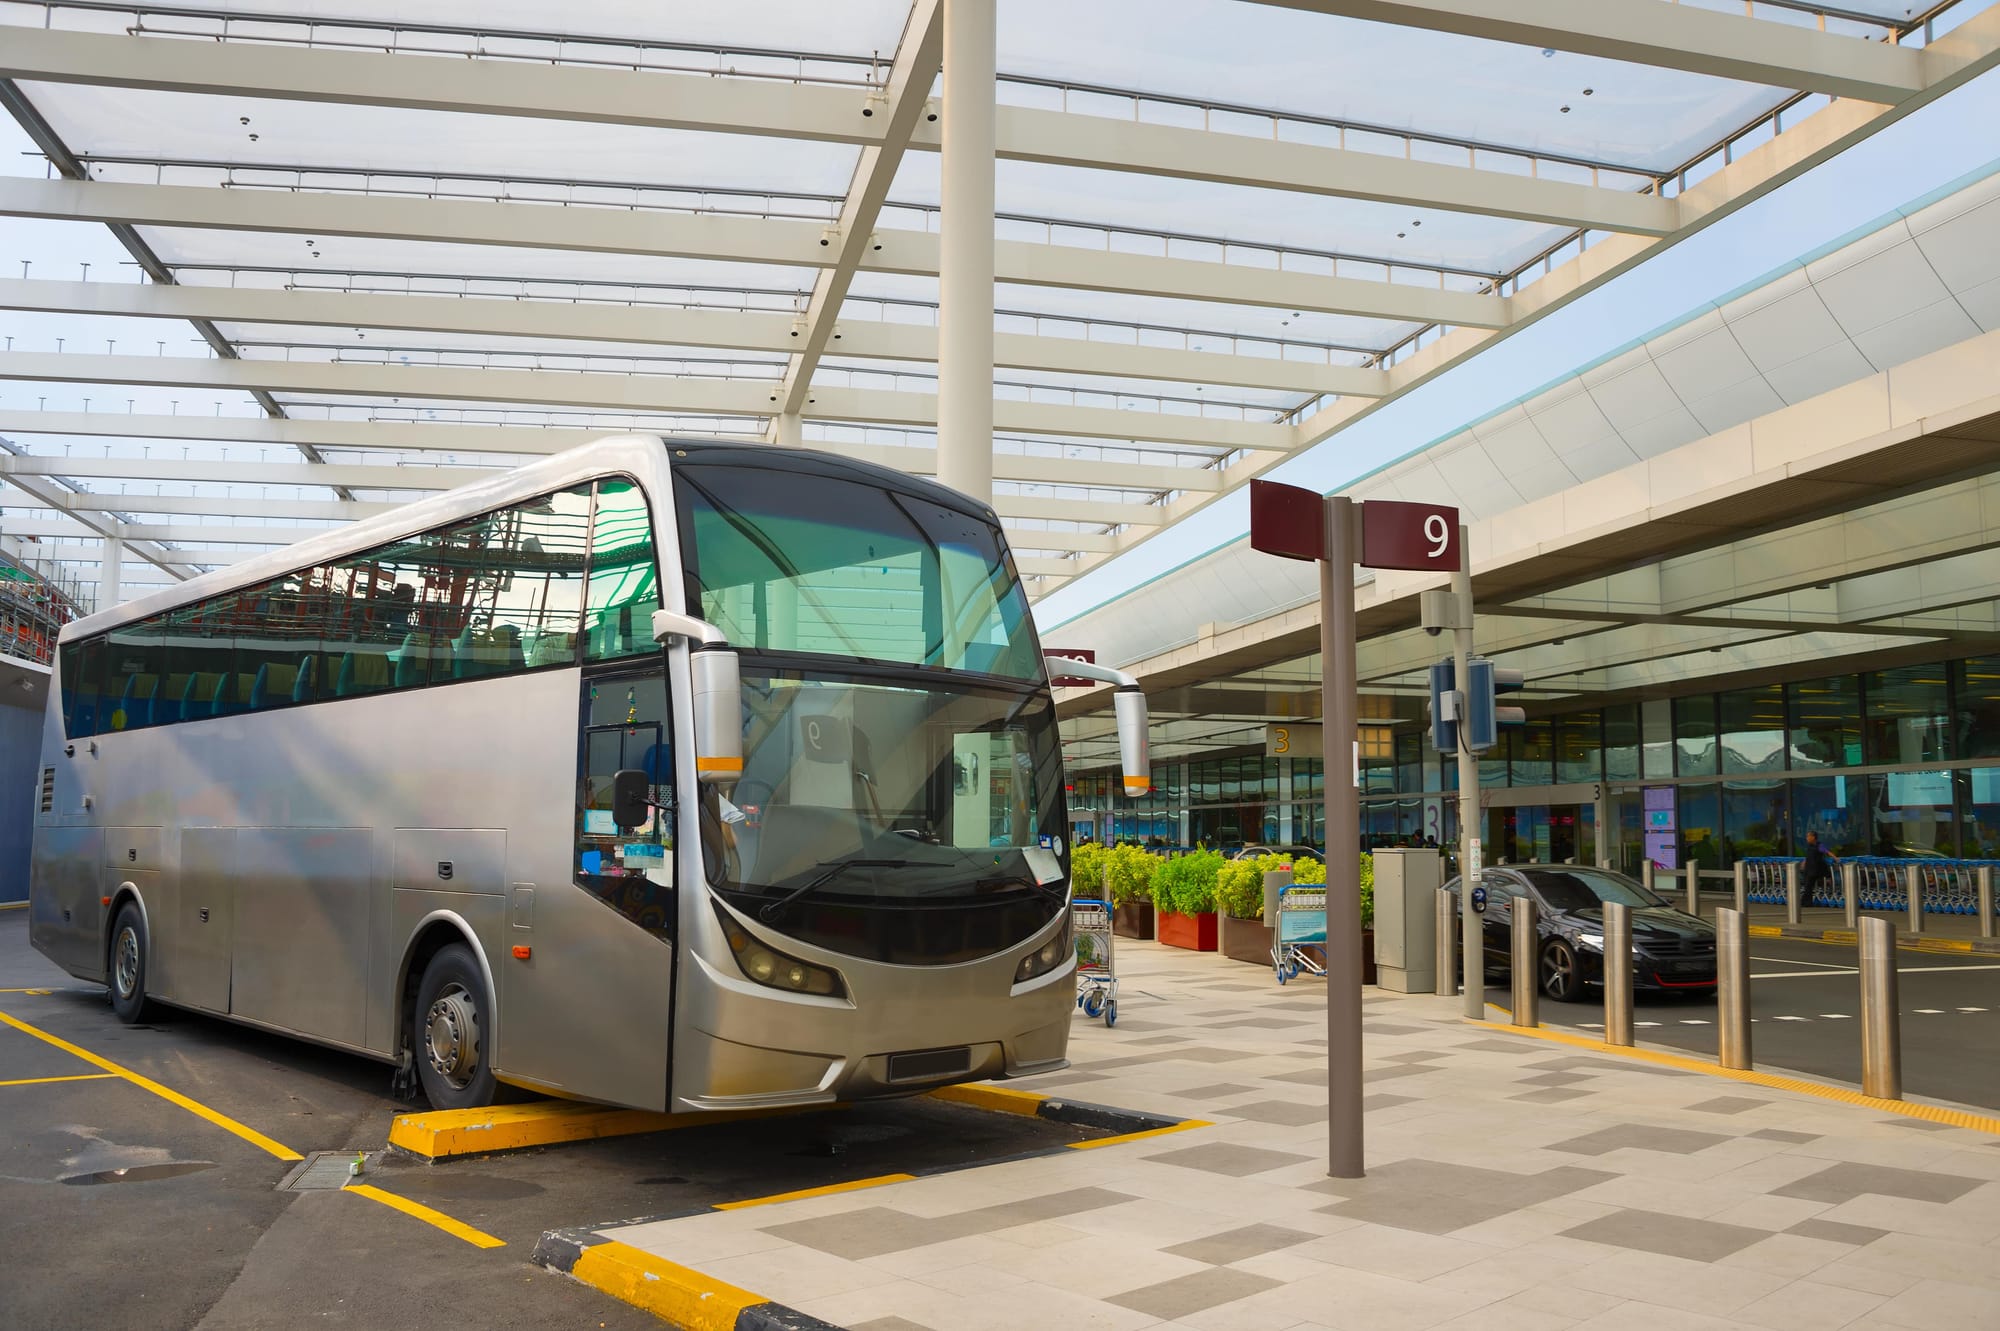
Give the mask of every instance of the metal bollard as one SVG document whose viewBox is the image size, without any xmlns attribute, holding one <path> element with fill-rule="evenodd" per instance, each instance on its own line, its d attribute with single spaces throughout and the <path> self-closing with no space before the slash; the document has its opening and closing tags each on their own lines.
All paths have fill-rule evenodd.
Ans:
<svg viewBox="0 0 2000 1331">
<path fill-rule="evenodd" d="M 1460 913 L 1455 895 L 1444 888 L 1438 888 L 1435 895 L 1435 992 L 1438 996 L 1453 997 L 1457 995 L 1457 940 Z"/>
<path fill-rule="evenodd" d="M 1802 898 L 1799 877 L 1799 864 L 1789 861 L 1785 866 L 1785 899 L 1788 923 L 1795 926 L 1801 923 Z"/>
<path fill-rule="evenodd" d="M 1538 1027 L 1538 989 L 1539 939 L 1536 917 L 1536 904 L 1531 897 L 1518 896 L 1511 899 L 1512 921 L 1512 1025 L 1528 1027 Z"/>
<path fill-rule="evenodd" d="M 1605 1040 L 1607 1044 L 1629 1047 L 1634 1044 L 1633 1025 L 1633 989 L 1632 938 L 1630 906 L 1619 902 L 1607 902 L 1604 908 L 1604 941 L 1603 982 L 1605 1017 Z"/>
<path fill-rule="evenodd" d="M 1718 1016 L 1719 1024 L 1719 1065 L 1725 1069 L 1748 1070 L 1752 1065 L 1750 982 L 1747 914 L 1725 908 L 1717 913 Z"/>
<path fill-rule="evenodd" d="M 1650 857 L 1642 861 L 1641 882 L 1650 891 L 1654 891 L 1655 864 Z"/>
<path fill-rule="evenodd" d="M 1900 1099 L 1900 1036 L 1894 923 L 1885 917 L 1872 916 L 1861 922 L 1859 941 L 1863 1075 L 1863 1093 L 1869 1096 L 1886 1099 Z"/>
<path fill-rule="evenodd" d="M 1845 927 L 1851 930 L 1857 927 L 1859 916 L 1859 867 L 1851 863 L 1842 865 L 1843 903 Z"/>
<path fill-rule="evenodd" d="M 1733 880 L 1733 907 L 1739 914 L 1747 910 L 1747 865 L 1740 860 L 1734 865 Z"/>
<path fill-rule="evenodd" d="M 1697 863 L 1691 861 L 1685 868 L 1686 894 L 1686 908 L 1688 913 L 1698 918 L 1700 914 L 1700 871 Z"/>
<path fill-rule="evenodd" d="M 1908 912 L 1908 927 L 1911 934 L 1921 934 L 1923 930 L 1923 889 L 1921 871 L 1918 865 L 1912 863 L 1905 868 L 1906 901 Z"/>
<path fill-rule="evenodd" d="M 1995 933 L 1994 875 L 1992 866 L 1980 866 L 1977 871 L 1977 906 L 1979 918 L 1979 933 L 1982 938 L 1993 938 Z"/>
</svg>

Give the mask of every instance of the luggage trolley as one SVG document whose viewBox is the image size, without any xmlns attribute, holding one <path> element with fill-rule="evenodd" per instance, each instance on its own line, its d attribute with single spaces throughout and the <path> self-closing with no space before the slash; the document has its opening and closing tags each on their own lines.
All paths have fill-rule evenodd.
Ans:
<svg viewBox="0 0 2000 1331">
<path fill-rule="evenodd" d="M 1317 976 L 1325 976 L 1324 952 L 1326 941 L 1326 888 L 1322 885 L 1285 887 L 1280 891 L 1277 906 L 1277 932 L 1271 955 L 1277 980 L 1281 985 L 1298 976 L 1302 970 Z"/>
<path fill-rule="evenodd" d="M 1077 962 L 1077 1005 L 1091 1018 L 1102 1016 L 1107 1028 L 1115 1025 L 1117 1013 L 1117 982 L 1113 960 L 1112 905 L 1103 899 L 1077 898 L 1071 902 L 1071 918 Z"/>
</svg>

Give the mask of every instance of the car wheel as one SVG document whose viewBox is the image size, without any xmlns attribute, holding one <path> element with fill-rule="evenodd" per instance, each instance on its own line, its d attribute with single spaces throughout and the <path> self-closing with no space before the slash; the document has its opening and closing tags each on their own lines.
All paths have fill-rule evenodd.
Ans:
<svg viewBox="0 0 2000 1331">
<path fill-rule="evenodd" d="M 413 1014 L 412 1042 L 418 1073 L 428 1100 L 435 1109 L 483 1108 L 496 1102 L 497 1085 L 492 1068 L 491 1003 L 481 971 L 469 947 L 455 943 L 442 948 L 431 960 L 423 973 Z"/>
<path fill-rule="evenodd" d="M 111 1007 L 120 1021 L 130 1025 L 140 1022 L 149 1014 L 145 993 L 149 944 L 144 918 L 135 904 L 128 901 L 119 911 L 113 924 L 108 981 Z"/>
<path fill-rule="evenodd" d="M 1558 939 L 1550 942 L 1542 952 L 1540 970 L 1540 986 L 1543 993 L 1552 1000 L 1563 1002 L 1573 1001 L 1579 994 L 1582 986 L 1575 952 L 1565 941 Z"/>
</svg>

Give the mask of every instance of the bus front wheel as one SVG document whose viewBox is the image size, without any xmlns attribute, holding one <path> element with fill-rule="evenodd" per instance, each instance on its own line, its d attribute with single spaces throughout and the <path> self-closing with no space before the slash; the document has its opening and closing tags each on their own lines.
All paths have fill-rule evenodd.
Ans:
<svg viewBox="0 0 2000 1331">
<path fill-rule="evenodd" d="M 491 1002 L 480 970 L 470 949 L 462 944 L 450 944 L 436 953 L 424 970 L 413 1015 L 415 1062 L 428 1101 L 437 1109 L 481 1108 L 495 1102 L 497 1088 L 491 1065 L 490 1024 Z"/>
<path fill-rule="evenodd" d="M 136 905 L 128 901 L 122 906 L 114 920 L 110 953 L 109 980 L 110 1001 L 114 1013 L 123 1023 L 132 1024 L 143 1021 L 149 1012 L 145 991 L 148 942 L 144 919 Z"/>
</svg>

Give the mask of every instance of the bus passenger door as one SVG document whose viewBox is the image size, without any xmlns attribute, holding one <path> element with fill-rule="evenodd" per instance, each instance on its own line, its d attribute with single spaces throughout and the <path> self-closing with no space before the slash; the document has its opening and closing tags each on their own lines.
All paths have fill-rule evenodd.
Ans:
<svg viewBox="0 0 2000 1331">
<path fill-rule="evenodd" d="M 572 836 L 563 880 L 510 883 L 500 1071 L 593 1099 L 651 1109 L 667 1107 L 678 912 L 673 845 L 675 792 L 671 716 L 661 661 L 585 674 L 582 686 Z M 648 771 L 655 801 L 667 807 L 638 829 L 619 829 L 611 819 L 611 777 L 624 768 Z M 529 947 L 526 960 L 512 949 Z"/>
</svg>

